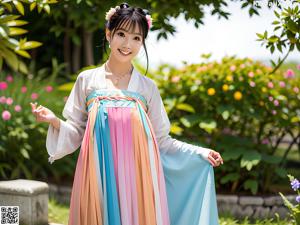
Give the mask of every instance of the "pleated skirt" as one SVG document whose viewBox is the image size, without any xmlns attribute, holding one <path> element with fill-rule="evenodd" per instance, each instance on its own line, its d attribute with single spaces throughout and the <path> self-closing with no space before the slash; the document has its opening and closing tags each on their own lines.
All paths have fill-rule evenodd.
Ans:
<svg viewBox="0 0 300 225">
<path fill-rule="evenodd" d="M 179 152 L 172 154 L 160 154 L 151 123 L 147 115 L 147 104 L 145 99 L 137 93 L 126 91 L 115 91 L 95 90 L 87 98 L 88 120 L 76 167 L 71 197 L 69 219 L 69 225 L 184 225 L 188 224 L 211 225 L 218 224 L 214 185 L 213 168 L 204 160 L 200 156 L 187 153 Z"/>
</svg>

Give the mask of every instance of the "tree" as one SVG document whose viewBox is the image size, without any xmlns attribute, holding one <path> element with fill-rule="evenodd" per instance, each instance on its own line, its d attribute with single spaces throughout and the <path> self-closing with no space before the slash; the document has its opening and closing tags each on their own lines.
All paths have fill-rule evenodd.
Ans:
<svg viewBox="0 0 300 225">
<path fill-rule="evenodd" d="M 42 2 L 37 0 L 25 0 L 21 1 L 7 0 L 1 0 L 0 3 L 0 71 L 2 70 L 3 62 L 4 62 L 11 68 L 15 71 L 20 71 L 24 73 L 28 72 L 26 64 L 21 60 L 19 59 L 17 55 L 27 58 L 30 58 L 30 55 L 27 50 L 39 47 L 42 43 L 35 41 L 29 41 L 25 38 L 19 40 L 13 37 L 17 36 L 22 35 L 28 32 L 27 30 L 19 27 L 27 24 L 27 22 L 23 20 L 18 20 L 25 12 L 24 7 L 22 3 L 30 4 L 30 9 L 32 12 L 36 7 L 39 12 L 43 10 L 50 14 L 50 9 L 49 4 L 55 3 L 55 0 L 47 0 Z M 14 10 L 13 5 L 20 15 L 13 14 Z"/>
</svg>

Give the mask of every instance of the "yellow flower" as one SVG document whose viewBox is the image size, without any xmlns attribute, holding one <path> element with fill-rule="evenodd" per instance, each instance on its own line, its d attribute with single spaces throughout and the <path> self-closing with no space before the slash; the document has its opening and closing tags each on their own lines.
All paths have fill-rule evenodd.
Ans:
<svg viewBox="0 0 300 225">
<path fill-rule="evenodd" d="M 226 84 L 225 83 L 222 87 L 223 91 L 227 91 L 229 88 L 230 87 Z"/>
<path fill-rule="evenodd" d="M 263 101 L 259 101 L 259 105 L 262 106 L 264 105 L 264 102 Z"/>
<path fill-rule="evenodd" d="M 212 96 L 213 95 L 215 94 L 215 89 L 213 88 L 209 88 L 207 91 L 208 95 Z"/>
<path fill-rule="evenodd" d="M 240 91 L 236 91 L 234 94 L 234 99 L 239 101 L 240 100 L 242 99 L 242 93 Z"/>
<path fill-rule="evenodd" d="M 267 88 L 266 87 L 262 87 L 262 92 L 265 92 L 263 93 L 267 92 Z"/>
<path fill-rule="evenodd" d="M 231 75 L 227 75 L 226 78 L 227 81 L 233 81 L 233 77 Z"/>
</svg>

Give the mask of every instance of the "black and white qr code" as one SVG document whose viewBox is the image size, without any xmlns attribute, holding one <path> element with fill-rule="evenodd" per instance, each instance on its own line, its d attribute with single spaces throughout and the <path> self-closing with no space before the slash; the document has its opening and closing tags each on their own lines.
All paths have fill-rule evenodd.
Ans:
<svg viewBox="0 0 300 225">
<path fill-rule="evenodd" d="M 0 206 L 1 211 L 0 216 L 0 225 L 19 225 L 19 206 Z"/>
</svg>

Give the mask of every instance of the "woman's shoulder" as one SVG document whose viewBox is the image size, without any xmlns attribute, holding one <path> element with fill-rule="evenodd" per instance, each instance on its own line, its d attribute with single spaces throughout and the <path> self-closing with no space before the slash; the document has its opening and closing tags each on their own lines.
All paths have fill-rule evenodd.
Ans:
<svg viewBox="0 0 300 225">
<path fill-rule="evenodd" d="M 88 79 L 92 77 L 92 75 L 96 74 L 98 71 L 102 66 L 98 67 L 92 68 L 88 68 L 88 69 L 82 71 L 78 74 L 77 79 L 79 78 L 82 79 Z"/>
<path fill-rule="evenodd" d="M 139 71 L 138 75 L 139 73 L 139 80 L 141 87 L 153 90 L 153 88 L 157 87 L 157 85 L 155 81 L 151 78 L 146 76 L 147 75 L 141 74 Z"/>
</svg>

